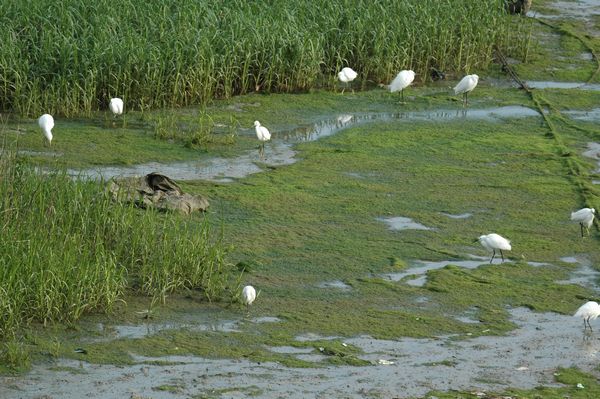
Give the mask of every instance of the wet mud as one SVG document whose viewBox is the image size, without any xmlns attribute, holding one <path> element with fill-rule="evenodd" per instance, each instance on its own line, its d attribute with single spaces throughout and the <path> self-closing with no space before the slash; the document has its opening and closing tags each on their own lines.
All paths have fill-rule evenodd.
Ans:
<svg viewBox="0 0 600 399">
<path fill-rule="evenodd" d="M 409 398 L 425 395 L 429 390 L 459 390 L 496 391 L 508 388 L 532 388 L 539 385 L 554 386 L 555 367 L 578 367 L 584 370 L 592 370 L 598 364 L 600 347 L 599 333 L 583 334 L 583 324 L 572 317 L 550 313 L 535 313 L 523 308 L 510 309 L 511 319 L 518 327 L 506 336 L 500 337 L 481 336 L 475 338 L 448 336 L 431 339 L 376 340 L 366 336 L 347 339 L 346 343 L 360 347 L 365 353 L 360 357 L 373 363 L 364 367 L 342 366 L 318 368 L 288 368 L 275 363 L 255 363 L 244 359 L 234 360 L 209 359 L 185 356 L 175 356 L 156 358 L 136 357 L 137 365 L 124 367 L 97 365 L 71 360 L 58 360 L 53 371 L 42 365 L 36 366 L 26 379 L 7 377 L 0 377 L 0 397 L 9 399 L 42 396 L 68 399 L 86 397 L 94 398 L 113 397 L 185 398 L 197 395 L 230 398 L 254 397 L 269 398 L 343 397 L 348 398 L 383 397 Z M 271 347 L 270 351 L 291 354 L 300 358 L 318 361 L 326 355 L 292 347 Z M 156 365 L 156 361 L 169 362 L 169 365 Z M 317 336 L 313 339 L 333 338 Z"/>
</svg>

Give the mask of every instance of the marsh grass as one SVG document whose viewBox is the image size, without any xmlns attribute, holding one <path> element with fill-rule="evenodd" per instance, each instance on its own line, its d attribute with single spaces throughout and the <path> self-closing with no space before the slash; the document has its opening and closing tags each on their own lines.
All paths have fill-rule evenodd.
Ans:
<svg viewBox="0 0 600 399">
<path fill-rule="evenodd" d="M 155 211 L 142 211 L 132 206 L 114 203 L 100 183 L 73 179 L 62 171 L 43 173 L 15 159 L 11 152 L 5 150 L 0 159 L 0 310 L 0 338 L 12 339 L 21 328 L 32 322 L 47 323 L 59 322 L 72 323 L 87 312 L 107 312 L 130 291 L 152 296 L 158 301 L 164 301 L 168 294 L 177 290 L 200 290 L 200 296 L 210 300 L 220 299 L 225 294 L 230 275 L 225 257 L 228 249 L 222 242 L 222 232 L 215 231 L 207 216 L 187 218 L 174 213 L 162 214 Z"/>
<path fill-rule="evenodd" d="M 99 0 L 92 4 L 78 0 L 69 0 L 58 5 L 46 0 L 34 0 L 27 2 L 4 2 L 0 7 L 0 77 L 0 108 L 23 115 L 36 116 L 43 112 L 66 116 L 89 115 L 96 109 L 106 109 L 109 97 L 120 96 L 126 100 L 126 109 L 143 110 L 166 107 L 177 107 L 250 92 L 293 92 L 337 85 L 336 74 L 342 67 L 350 65 L 359 72 L 359 85 L 387 82 L 401 69 L 413 68 L 421 81 L 427 81 L 431 67 L 454 75 L 485 69 L 492 61 L 494 45 L 502 48 L 504 52 L 518 56 L 526 54 L 528 24 L 505 14 L 502 0 L 469 1 L 447 0 L 336 1 L 317 5 L 307 0 L 293 2 L 282 0 L 263 2 L 188 0 L 183 1 Z"/>
</svg>

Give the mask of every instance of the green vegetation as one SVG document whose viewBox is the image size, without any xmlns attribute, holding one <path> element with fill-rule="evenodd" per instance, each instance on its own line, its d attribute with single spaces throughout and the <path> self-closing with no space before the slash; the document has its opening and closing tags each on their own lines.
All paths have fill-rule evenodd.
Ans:
<svg viewBox="0 0 600 399">
<path fill-rule="evenodd" d="M 582 372 L 576 368 L 560 368 L 554 373 L 556 382 L 566 385 L 563 387 L 537 387 L 531 390 L 515 389 L 509 389 L 500 394 L 492 392 L 484 392 L 483 395 L 478 392 L 459 392 L 455 391 L 445 392 L 429 392 L 424 398 L 435 397 L 441 399 L 490 399 L 503 398 L 526 399 L 588 399 L 600 397 L 600 386 L 596 377 L 590 374 Z"/>
<path fill-rule="evenodd" d="M 187 219 L 176 215 L 165 216 L 153 211 L 141 211 L 129 205 L 116 204 L 100 183 L 72 179 L 63 172 L 42 173 L 16 159 L 5 148 L 0 163 L 0 315 L 0 338 L 9 339 L 15 336 L 20 328 L 31 322 L 47 323 L 60 322 L 70 323 L 80 318 L 84 313 L 94 311 L 108 311 L 130 291 L 152 296 L 162 302 L 168 293 L 183 289 L 201 289 L 201 296 L 210 300 L 223 297 L 231 276 L 224 257 L 227 250 L 208 218 L 203 217 Z M 19 347 L 7 348 L 5 358 L 18 351 Z"/>
<path fill-rule="evenodd" d="M 337 70 L 348 65 L 359 71 L 361 84 L 387 82 L 401 69 L 410 68 L 416 71 L 420 80 L 427 81 L 431 67 L 455 74 L 488 68 L 492 60 L 494 45 L 522 57 L 528 44 L 527 25 L 517 23 L 505 13 L 502 0 L 469 1 L 449 0 L 335 1 L 317 5 L 311 1 L 272 0 L 267 2 L 188 0 L 183 1 L 101 0 L 92 4 L 78 0 L 63 1 L 59 4 L 46 0 L 35 0 L 25 2 L 3 2 L 0 8 L 0 22 L 3 27 L 0 37 L 0 108 L 21 115 L 36 116 L 44 112 L 67 116 L 90 115 L 93 110 L 105 108 L 111 96 L 122 96 L 126 102 L 126 109 L 176 107 L 249 92 L 304 91 L 316 87 L 333 87 Z"/>
<path fill-rule="evenodd" d="M 585 300 L 598 298 L 582 285 L 564 283 L 576 266 L 559 258 L 578 254 L 598 268 L 598 231 L 582 240 L 577 226 L 568 222 L 569 211 L 588 204 L 600 208 L 594 163 L 579 155 L 589 141 L 600 141 L 597 123 L 569 118 L 563 111 L 597 109 L 600 92 L 538 89 L 532 93 L 495 87 L 483 79 L 471 98 L 471 109 L 461 114 L 460 103 L 449 94 L 451 81 L 410 89 L 408 103 L 399 108 L 398 97 L 379 89 L 343 96 L 311 88 L 334 88 L 336 70 L 347 64 L 360 70 L 362 87 L 388 79 L 400 68 L 411 66 L 426 80 L 430 66 L 452 72 L 482 70 L 490 63 L 494 44 L 506 50 L 508 38 L 518 37 L 513 54 L 532 62 L 514 67 L 526 78 L 597 79 L 597 59 L 577 58 L 583 52 L 596 52 L 597 40 L 581 34 L 575 26 L 526 23 L 508 34 L 508 21 L 497 2 L 430 1 L 329 3 L 316 10 L 301 2 L 285 8 L 276 0 L 268 4 L 240 2 L 151 4 L 114 10 L 102 1 L 86 8 L 74 2 L 66 14 L 46 13 L 63 32 L 25 30 L 15 35 L 12 26 L 39 21 L 41 10 L 15 15 L 22 5 L 6 5 L 8 32 L 44 60 L 28 68 L 53 68 L 67 75 L 32 72 L 33 80 L 4 84 L 4 107 L 32 116 L 48 106 L 59 113 L 92 115 L 80 120 L 62 118 L 53 148 L 43 150 L 35 122 L 9 118 L 0 136 L 28 151 L 25 162 L 3 152 L 0 173 L 0 233 L 7 238 L 0 246 L 0 289 L 11 290 L 0 297 L 0 330 L 8 340 L 2 350 L 3 365 L 18 371 L 41 359 L 70 358 L 94 363 L 170 365 L 162 356 L 182 355 L 278 362 L 288 367 L 367 366 L 360 348 L 344 344 L 344 337 L 367 336 L 385 339 L 437 337 L 453 333 L 453 339 L 506 334 L 515 328 L 508 309 L 522 306 L 537 312 L 571 313 Z M 398 113 L 431 110 L 431 119 L 401 117 L 352 125 L 336 135 L 295 145 L 297 163 L 283 167 L 264 167 L 263 172 L 228 184 L 200 181 L 183 182 L 184 189 L 211 197 L 210 219 L 223 221 L 216 237 L 208 219 L 144 212 L 110 202 L 98 183 L 70 180 L 62 171 L 39 175 L 30 165 L 61 168 L 244 155 L 257 145 L 250 129 L 253 119 L 264 120 L 279 141 L 286 132 L 345 114 Z M 423 287 L 386 279 L 386 274 L 409 270 L 419 261 L 447 261 L 487 255 L 473 238 L 494 231 L 513 240 L 510 262 L 467 269 L 452 265 L 427 272 Z M 228 261 L 236 263 L 244 281 L 261 289 L 261 297 L 247 311 L 249 315 L 277 317 L 276 323 L 242 318 L 240 308 L 199 304 L 192 290 L 199 289 L 201 297 L 218 298 L 226 294 L 231 273 L 224 256 L 231 243 Z M 597 398 L 599 389 L 595 376 L 575 369 L 558 369 L 556 379 L 565 386 L 527 390 L 508 389 L 503 395 L 532 398 Z M 131 293 L 171 299 L 165 306 L 153 307 L 144 323 L 173 322 L 174 326 L 152 334 L 116 339 L 96 325 L 137 324 L 150 299 L 125 296 Z M 541 112 L 539 116 L 490 120 L 471 118 L 474 110 L 502 105 L 522 105 Z M 111 129 L 96 111 L 114 94 L 124 95 L 131 111 Z M 235 331 L 204 331 L 193 316 L 212 312 L 235 325 Z M 433 229 L 390 231 L 380 217 L 407 216 Z M 215 97 L 230 97 L 198 109 L 184 108 L 154 111 L 147 108 L 185 105 Z M 532 24 L 550 39 L 551 46 L 526 46 Z M 272 349 L 286 346 L 304 349 L 307 354 L 326 356 L 319 362 Z M 56 320 L 67 322 L 36 332 L 18 327 Z M 408 14 L 374 11 L 390 7 L 411 7 L 411 24 L 403 23 Z M 231 96 L 256 90 L 309 93 Z M 438 398 L 475 397 L 472 393 L 434 392 Z M 176 392 L 183 388 L 177 381 L 154 389 Z M 130 41 L 110 40 L 124 32 L 137 32 Z M 455 367 L 463 360 L 448 358 L 434 364 Z M 231 387 L 204 393 L 210 397 L 237 390 Z M 472 216 L 457 220 L 446 215 L 465 213 Z M 302 341 L 303 334 L 313 334 L 317 341 Z M 224 45 L 235 35 L 240 46 Z M 94 19 L 91 26 L 70 21 Z M 321 283 L 333 281 L 346 284 L 331 287 Z"/>
</svg>

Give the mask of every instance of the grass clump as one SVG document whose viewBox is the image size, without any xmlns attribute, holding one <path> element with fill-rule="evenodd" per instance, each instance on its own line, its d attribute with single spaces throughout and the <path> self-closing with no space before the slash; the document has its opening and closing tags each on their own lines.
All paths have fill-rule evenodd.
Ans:
<svg viewBox="0 0 600 399">
<path fill-rule="evenodd" d="M 0 308 L 0 339 L 17 338 L 19 329 L 33 322 L 46 323 L 59 321 L 69 323 L 90 311 L 108 311 L 130 291 L 152 296 L 157 300 L 164 300 L 168 293 L 182 289 L 199 289 L 203 297 L 211 300 L 220 298 L 225 294 L 230 275 L 225 257 L 227 250 L 219 235 L 214 240 L 210 222 L 205 218 L 184 218 L 174 214 L 165 215 L 152 211 L 141 211 L 129 205 L 115 204 L 100 183 L 90 181 L 74 180 L 63 172 L 42 173 L 24 163 L 19 162 L 5 150 L 0 159 Z M 6 354 L 17 353 L 17 348 L 6 347 Z"/>
<path fill-rule="evenodd" d="M 58 6 L 46 0 L 35 0 L 26 2 L 5 2 L 0 7 L 0 22 L 4 28 L 0 34 L 0 108 L 24 115 L 36 116 L 43 112 L 70 115 L 78 114 L 89 115 L 94 109 L 106 108 L 110 97 L 119 96 L 125 100 L 127 110 L 182 106 L 253 91 L 270 92 L 288 92 L 334 86 L 336 73 L 344 66 L 350 65 L 359 72 L 363 86 L 368 82 L 388 82 L 401 68 L 412 68 L 422 80 L 427 80 L 432 67 L 449 74 L 484 69 L 492 62 L 494 45 L 518 54 L 525 53 L 528 37 L 520 31 L 529 29 L 526 24 L 507 15 L 502 0 L 468 2 L 457 0 L 336 1 L 316 6 L 310 1 L 273 0 L 267 3 L 234 1 L 220 2 L 187 0 L 183 1 L 100 0 L 91 5 L 80 0 L 69 0 Z"/>
</svg>

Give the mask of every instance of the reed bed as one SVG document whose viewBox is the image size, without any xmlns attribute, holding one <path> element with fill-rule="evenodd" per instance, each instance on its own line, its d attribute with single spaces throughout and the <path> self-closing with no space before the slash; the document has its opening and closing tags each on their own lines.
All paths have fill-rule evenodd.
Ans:
<svg viewBox="0 0 600 399">
<path fill-rule="evenodd" d="M 430 68 L 457 74 L 484 70 L 492 60 L 494 45 L 509 54 L 522 54 L 527 43 L 527 35 L 520 31 L 523 25 L 505 13 L 503 0 L 339 0 L 321 3 L 305 0 L 244 1 L 240 0 L 99 0 L 92 2 L 80 0 L 30 0 L 1 2 L 0 8 L 0 109 L 34 117 L 45 111 L 66 116 L 89 115 L 93 110 L 106 108 L 110 96 L 124 97 L 128 110 L 184 106 L 258 90 L 262 92 L 295 92 L 317 87 L 334 87 L 336 73 L 344 66 L 351 66 L 358 71 L 361 84 L 387 82 L 401 69 L 410 68 L 416 71 L 420 80 L 427 80 Z"/>
<path fill-rule="evenodd" d="M 129 291 L 153 296 L 157 300 L 163 300 L 168 293 L 183 289 L 198 289 L 209 301 L 227 295 L 227 284 L 233 281 L 225 257 L 228 248 L 221 242 L 222 234 L 214 229 L 206 218 L 189 218 L 170 213 L 166 215 L 114 203 L 99 182 L 74 180 L 62 172 L 41 173 L 5 152 L 0 155 L 0 266 L 0 340 L 11 340 L 20 329 L 32 322 L 71 322 L 90 311 L 107 311 Z"/>
</svg>

